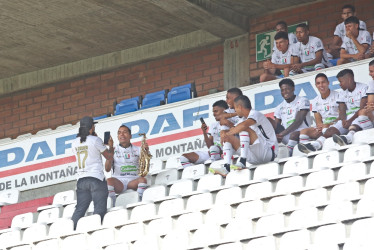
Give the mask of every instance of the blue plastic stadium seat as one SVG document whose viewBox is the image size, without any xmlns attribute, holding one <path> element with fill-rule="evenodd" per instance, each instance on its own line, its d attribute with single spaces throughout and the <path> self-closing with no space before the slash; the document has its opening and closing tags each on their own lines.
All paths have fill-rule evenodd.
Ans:
<svg viewBox="0 0 374 250">
<path fill-rule="evenodd" d="M 97 120 L 102 119 L 109 117 L 110 117 L 110 114 L 106 114 L 101 116 L 95 117 L 94 116 L 93 120 Z"/>
<path fill-rule="evenodd" d="M 145 109 L 162 105 L 166 103 L 166 98 L 167 90 L 163 90 L 157 92 L 146 94 L 144 98 L 143 97 L 142 105 L 141 109 Z"/>
<path fill-rule="evenodd" d="M 329 60 L 332 65 L 335 66 L 337 65 L 337 62 L 339 58 L 337 59 L 331 59 Z"/>
<path fill-rule="evenodd" d="M 136 111 L 139 110 L 140 106 L 140 102 L 141 98 L 140 96 L 132 98 L 124 100 L 123 100 L 119 103 L 116 106 L 116 110 L 115 115 L 118 115 Z"/>
<path fill-rule="evenodd" d="M 190 83 L 188 84 L 172 88 L 168 94 L 168 103 L 172 103 L 184 100 L 190 99 L 196 97 L 196 92 L 194 83 Z"/>
</svg>

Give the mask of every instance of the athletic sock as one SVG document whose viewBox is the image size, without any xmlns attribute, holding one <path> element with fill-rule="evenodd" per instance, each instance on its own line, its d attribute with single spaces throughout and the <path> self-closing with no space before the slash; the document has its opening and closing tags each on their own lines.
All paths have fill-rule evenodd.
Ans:
<svg viewBox="0 0 374 250">
<path fill-rule="evenodd" d="M 353 137 L 356 132 L 357 131 L 350 130 L 347 135 L 345 135 L 346 138 L 348 143 L 351 144 L 353 140 Z"/>
<path fill-rule="evenodd" d="M 115 207 L 116 198 L 116 194 L 113 186 L 109 185 L 108 186 L 108 197 L 111 198 L 112 202 L 112 207 Z"/>
<path fill-rule="evenodd" d="M 312 141 L 311 143 L 313 147 L 317 150 L 320 150 L 322 147 L 326 139 L 325 137 L 321 136 L 315 141 Z"/>
<path fill-rule="evenodd" d="M 248 157 L 249 145 L 250 141 L 249 134 L 248 132 L 243 131 L 239 133 L 240 141 L 240 148 L 241 158 L 247 159 Z"/>
<path fill-rule="evenodd" d="M 299 138 L 300 142 L 300 143 L 305 144 L 309 142 L 310 141 L 310 137 L 308 135 L 304 134 L 300 134 Z"/>
<path fill-rule="evenodd" d="M 225 142 L 223 146 L 224 163 L 225 164 L 231 165 L 231 162 L 233 154 L 233 148 L 231 143 L 227 142 Z"/>
<path fill-rule="evenodd" d="M 219 160 L 221 158 L 220 155 L 220 148 L 218 146 L 214 145 L 212 145 L 209 149 L 210 159 L 213 161 Z"/>
<path fill-rule="evenodd" d="M 294 147 L 298 144 L 298 142 L 294 140 L 289 140 L 287 146 L 289 153 L 290 158 L 292 156 Z"/>
<path fill-rule="evenodd" d="M 180 155 L 180 161 L 183 168 L 189 167 L 189 166 L 193 165 L 186 157 L 182 155 L 181 157 Z"/>
<path fill-rule="evenodd" d="M 140 200 L 142 200 L 143 194 L 145 190 L 148 186 L 146 183 L 139 183 L 138 186 L 137 191 L 139 195 Z"/>
</svg>

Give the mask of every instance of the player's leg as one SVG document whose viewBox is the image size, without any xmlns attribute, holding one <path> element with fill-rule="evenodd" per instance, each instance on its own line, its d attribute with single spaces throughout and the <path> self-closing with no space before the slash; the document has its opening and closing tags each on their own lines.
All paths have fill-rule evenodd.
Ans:
<svg viewBox="0 0 374 250">
<path fill-rule="evenodd" d="M 352 143 L 354 134 L 359 131 L 373 128 L 373 125 L 370 119 L 367 115 L 367 111 L 364 109 L 358 111 L 358 117 L 354 120 L 349 128 L 349 132 L 345 135 L 334 135 L 333 138 L 334 142 L 335 142 L 342 146 L 345 145 L 350 144 Z"/>
<path fill-rule="evenodd" d="M 123 182 L 116 178 L 112 177 L 107 179 L 108 191 L 108 196 L 111 198 L 113 206 L 115 206 L 116 198 L 116 193 L 118 194 L 123 192 L 124 190 L 124 186 Z"/>
<path fill-rule="evenodd" d="M 148 186 L 147 183 L 147 179 L 144 177 L 139 177 L 137 178 L 132 180 L 128 182 L 127 186 L 127 190 L 128 189 L 136 190 L 138 192 L 140 200 L 142 199 L 143 194 L 145 190 Z"/>
<path fill-rule="evenodd" d="M 189 153 L 186 153 L 181 156 L 180 155 L 180 159 L 182 167 L 188 167 L 192 165 L 198 161 L 199 157 L 199 155 L 197 153 L 193 152 Z"/>
<path fill-rule="evenodd" d="M 294 147 L 298 144 L 299 141 L 300 131 L 295 131 L 291 133 L 290 132 L 290 136 L 287 144 L 287 148 L 289 152 L 289 156 L 291 157 L 292 156 Z"/>
<path fill-rule="evenodd" d="M 105 215 L 107 211 L 107 206 L 108 190 L 107 181 L 105 180 L 101 180 L 94 178 L 95 180 L 91 182 L 91 194 L 94 207 L 93 215 L 94 214 L 99 214 L 101 218 L 102 221 Z"/>
<path fill-rule="evenodd" d="M 263 74 L 260 75 L 260 82 L 264 82 L 273 80 L 277 79 L 275 75 L 271 74 L 268 70 L 265 70 Z"/>
<path fill-rule="evenodd" d="M 321 136 L 322 136 L 322 133 L 317 130 L 316 128 L 312 127 L 311 128 L 307 128 L 303 129 L 300 131 L 299 142 L 303 144 L 309 143 L 311 140 L 312 139 L 316 139 Z"/>
<path fill-rule="evenodd" d="M 73 212 L 72 218 L 74 225 L 74 230 L 76 229 L 77 223 L 80 218 L 84 216 L 92 200 L 92 196 L 91 195 L 89 182 L 91 177 L 84 177 L 86 178 L 82 178 L 78 179 L 77 184 L 76 190 L 77 202 L 74 213 Z"/>
<path fill-rule="evenodd" d="M 221 159 L 221 155 L 222 151 L 221 147 L 216 145 L 212 145 L 209 149 L 210 160 L 213 161 L 219 160 Z"/>
<path fill-rule="evenodd" d="M 258 137 L 257 133 L 253 130 L 249 128 L 245 131 L 243 131 L 239 133 L 240 147 L 240 159 L 236 164 L 236 166 L 240 168 L 244 168 L 246 167 L 246 163 L 249 156 L 249 149 L 250 145 L 254 144 Z"/>
</svg>

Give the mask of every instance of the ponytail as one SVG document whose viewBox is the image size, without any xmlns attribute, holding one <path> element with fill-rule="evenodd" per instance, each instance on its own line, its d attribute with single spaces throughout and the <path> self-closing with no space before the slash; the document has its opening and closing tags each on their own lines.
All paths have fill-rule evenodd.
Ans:
<svg viewBox="0 0 374 250">
<path fill-rule="evenodd" d="M 88 129 L 85 127 L 80 127 L 79 130 L 79 134 L 78 132 L 77 137 L 80 137 L 80 141 L 81 143 L 86 141 L 86 139 L 89 134 L 89 129 Z"/>
</svg>

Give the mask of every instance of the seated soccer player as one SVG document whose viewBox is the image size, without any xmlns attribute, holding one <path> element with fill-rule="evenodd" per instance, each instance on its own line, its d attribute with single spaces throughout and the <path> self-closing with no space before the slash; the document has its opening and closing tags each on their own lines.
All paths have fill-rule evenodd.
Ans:
<svg viewBox="0 0 374 250">
<path fill-rule="evenodd" d="M 216 121 L 211 124 L 208 131 L 207 125 L 204 122 L 201 127 L 203 134 L 205 143 L 209 150 L 207 151 L 198 151 L 194 152 L 186 153 L 180 156 L 181 163 L 183 167 L 188 167 L 194 164 L 200 164 L 204 163 L 209 160 L 213 161 L 221 159 L 220 154 L 221 156 L 222 149 L 220 139 L 220 124 L 218 118 L 221 114 L 223 114 L 225 110 L 229 108 L 226 102 L 221 100 L 215 102 L 212 106 L 213 110 L 213 116 L 215 117 Z"/>
<path fill-rule="evenodd" d="M 331 44 L 329 52 L 333 55 L 334 58 L 339 58 L 340 54 L 340 50 L 343 40 L 346 35 L 346 30 L 344 22 L 346 19 L 352 16 L 356 16 L 355 9 L 356 8 L 352 5 L 347 4 L 342 7 L 342 12 L 341 16 L 343 20 L 343 22 L 337 25 L 334 32 L 334 36 L 332 44 Z M 366 23 L 360 20 L 359 24 L 360 30 L 366 30 Z"/>
<path fill-rule="evenodd" d="M 234 99 L 238 96 L 243 95 L 242 91 L 238 88 L 233 88 L 227 90 L 226 98 L 226 102 L 229 108 L 225 110 L 223 114 L 218 115 L 217 118 L 220 122 L 220 130 L 228 130 L 232 127 L 237 123 L 239 118 L 236 113 L 234 107 Z"/>
<path fill-rule="evenodd" d="M 369 48 L 372 42 L 371 36 L 369 32 L 364 30 L 359 30 L 359 21 L 357 17 L 351 16 L 344 21 L 346 30 L 346 35 L 343 39 L 342 47 L 340 53 L 340 58 L 337 63 L 339 65 L 351 62 L 360 60 L 365 59 L 365 54 L 369 52 Z"/>
<path fill-rule="evenodd" d="M 343 91 L 339 92 L 338 103 L 339 114 L 337 122 L 329 127 L 323 135 L 316 140 L 299 147 L 299 150 L 304 153 L 308 153 L 313 151 L 320 150 L 323 146 L 325 139 L 333 136 L 334 142 L 338 139 L 337 135 L 346 135 L 350 126 L 354 125 L 362 129 L 370 128 L 372 125 L 368 117 L 364 115 L 363 110 L 367 102 L 367 98 L 366 94 L 368 86 L 365 84 L 354 81 L 354 72 L 350 69 L 344 69 L 337 74 L 338 80 Z"/>
<path fill-rule="evenodd" d="M 306 97 L 296 96 L 294 92 L 295 88 L 294 82 L 290 79 L 282 79 L 279 83 L 281 94 L 284 100 L 281 104 L 276 107 L 274 114 L 275 120 L 269 119 L 274 127 L 277 138 L 279 143 L 282 142 L 287 146 L 289 152 L 289 156 L 292 156 L 294 146 L 296 146 L 299 140 L 300 130 L 307 128 L 311 125 L 310 112 L 310 102 Z"/>
<path fill-rule="evenodd" d="M 309 35 L 309 27 L 304 23 L 302 23 L 297 26 L 296 31 L 296 36 L 299 42 L 293 45 L 293 50 L 292 54 L 293 62 L 291 66 L 291 70 L 295 73 L 300 73 L 318 70 L 328 67 L 332 66 L 328 59 L 327 54 L 325 50 L 322 42 L 319 38 Z"/>
<path fill-rule="evenodd" d="M 274 37 L 277 49 L 273 51 L 272 57 L 271 61 L 268 60 L 263 63 L 264 73 L 260 77 L 260 82 L 263 82 L 273 80 L 277 78 L 276 74 L 277 70 L 280 70 L 282 74 L 286 77 L 290 76 L 289 75 L 291 63 L 292 45 L 289 44 L 289 38 L 287 32 L 280 31 Z"/>
<path fill-rule="evenodd" d="M 297 39 L 294 33 L 288 33 L 288 27 L 286 22 L 284 21 L 280 21 L 275 25 L 275 29 L 276 33 L 281 32 L 286 32 L 288 35 L 289 44 L 293 44 L 297 43 Z M 277 49 L 276 44 L 276 39 L 274 39 L 273 50 L 273 51 Z"/>
<path fill-rule="evenodd" d="M 246 167 L 246 162 L 253 164 L 263 164 L 274 160 L 278 153 L 278 145 L 274 130 L 268 119 L 261 113 L 252 109 L 250 99 L 246 96 L 242 95 L 235 98 L 234 102 L 235 110 L 242 121 L 234 127 L 233 127 L 228 131 L 221 131 L 221 136 L 225 143 L 223 148 L 224 154 L 224 162 L 225 160 L 224 168 L 220 168 L 216 169 L 210 168 L 210 171 L 225 176 L 230 171 L 231 159 L 234 152 L 240 148 L 240 161 L 237 162 L 235 166 L 231 166 L 234 169 L 242 169 Z M 239 133 L 239 138 L 235 135 Z"/>
<path fill-rule="evenodd" d="M 360 122 L 353 122 L 351 126 L 349 126 L 349 131 L 347 135 L 333 135 L 334 142 L 335 142 L 342 146 L 343 145 L 352 144 L 354 134 L 359 131 L 368 129 L 373 128 L 374 122 L 374 59 L 369 64 L 369 74 L 372 78 L 368 85 L 369 85 L 366 92 L 367 98 L 367 102 L 366 106 L 358 111 L 359 115 L 360 116 L 356 119 Z"/>
<path fill-rule="evenodd" d="M 329 82 L 327 76 L 323 73 L 318 73 L 315 78 L 315 85 L 319 93 L 319 95 L 311 101 L 312 105 L 312 111 L 314 114 L 316 125 L 316 127 L 311 127 L 305 128 L 300 131 L 300 144 L 298 144 L 299 151 L 306 151 L 303 148 L 305 143 L 307 143 L 312 139 L 316 139 L 323 135 L 330 126 L 335 122 L 339 115 L 338 106 L 337 99 L 338 101 L 338 92 L 333 90 L 329 90 Z"/>
</svg>

